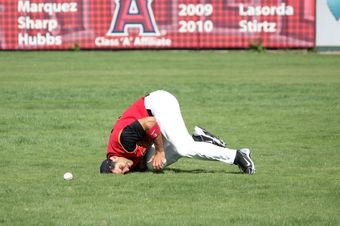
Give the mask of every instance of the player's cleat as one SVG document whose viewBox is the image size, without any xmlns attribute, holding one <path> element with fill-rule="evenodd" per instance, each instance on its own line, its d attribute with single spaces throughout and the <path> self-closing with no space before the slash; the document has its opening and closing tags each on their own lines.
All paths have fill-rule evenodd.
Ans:
<svg viewBox="0 0 340 226">
<path fill-rule="evenodd" d="M 241 171 L 247 174 L 255 174 L 255 165 L 251 158 L 251 153 L 250 149 L 246 148 L 245 148 L 238 150 L 236 153 L 234 164 L 238 165 Z"/>
<path fill-rule="evenodd" d="M 218 137 L 214 135 L 205 129 L 201 127 L 197 126 L 195 126 L 193 135 L 192 136 L 195 141 L 204 142 L 210 143 L 221 147 L 226 147 L 226 146 L 225 142 Z"/>
</svg>

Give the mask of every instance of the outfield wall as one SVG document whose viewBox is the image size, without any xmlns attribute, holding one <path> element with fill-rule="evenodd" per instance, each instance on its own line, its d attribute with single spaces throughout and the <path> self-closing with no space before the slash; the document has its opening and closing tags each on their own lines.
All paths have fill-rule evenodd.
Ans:
<svg viewBox="0 0 340 226">
<path fill-rule="evenodd" d="M 4 50 L 59 49 L 79 48 L 90 49 L 195 49 L 228 48 L 247 48 L 252 45 L 262 45 L 266 48 L 313 48 L 315 44 L 315 0 L 186 0 L 30 0 L 0 0 L 0 48 Z"/>
</svg>

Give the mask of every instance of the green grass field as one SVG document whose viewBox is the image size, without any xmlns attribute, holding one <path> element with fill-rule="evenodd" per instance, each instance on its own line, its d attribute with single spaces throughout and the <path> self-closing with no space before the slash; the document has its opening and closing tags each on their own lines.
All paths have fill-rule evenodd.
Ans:
<svg viewBox="0 0 340 226">
<path fill-rule="evenodd" d="M 265 53 L 241 52 L 129 51 L 125 52 L 0 52 L 0 225 L 143 225 L 148 226 L 175 225 L 340 225 L 340 57 L 297 52 Z M 99 175 L 99 164 L 105 157 L 107 141 L 113 124 L 122 111 L 137 98 L 156 89 L 168 90 L 178 97 L 189 132 L 197 124 L 205 127 L 222 137 L 232 148 L 251 147 L 258 174 L 251 176 L 240 174 L 237 167 L 216 162 L 187 159 L 182 159 L 160 174 L 150 173 L 133 173 L 123 176 Z M 70 181 L 63 181 L 63 174 L 68 171 L 72 172 L 75 178 Z"/>
</svg>

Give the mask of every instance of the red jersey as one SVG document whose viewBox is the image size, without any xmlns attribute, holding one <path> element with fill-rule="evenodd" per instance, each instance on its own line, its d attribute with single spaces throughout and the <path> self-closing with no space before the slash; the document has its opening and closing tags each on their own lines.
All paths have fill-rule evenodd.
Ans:
<svg viewBox="0 0 340 226">
<path fill-rule="evenodd" d="M 121 143 L 121 134 L 124 128 L 130 125 L 136 121 L 136 120 L 150 116 L 146 108 L 145 109 L 144 101 L 145 97 L 142 97 L 126 110 L 118 120 L 114 126 L 111 134 L 109 140 L 107 150 L 107 158 L 114 156 L 120 157 L 124 157 L 133 161 L 133 165 L 130 170 L 132 170 L 139 166 L 142 162 L 147 150 L 150 146 L 152 141 L 156 136 L 151 137 L 147 134 L 144 140 L 140 142 L 144 144 L 136 144 L 136 147 L 134 151 L 130 152 L 126 150 Z M 158 125 L 157 124 L 157 136 L 161 133 Z"/>
</svg>

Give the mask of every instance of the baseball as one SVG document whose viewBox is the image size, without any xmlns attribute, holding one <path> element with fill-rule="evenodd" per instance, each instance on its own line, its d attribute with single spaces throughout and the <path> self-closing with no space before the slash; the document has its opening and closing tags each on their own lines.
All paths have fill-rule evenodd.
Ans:
<svg viewBox="0 0 340 226">
<path fill-rule="evenodd" d="M 72 173 L 68 172 L 67 171 L 64 175 L 64 180 L 69 180 L 73 179 L 73 177 Z"/>
</svg>

